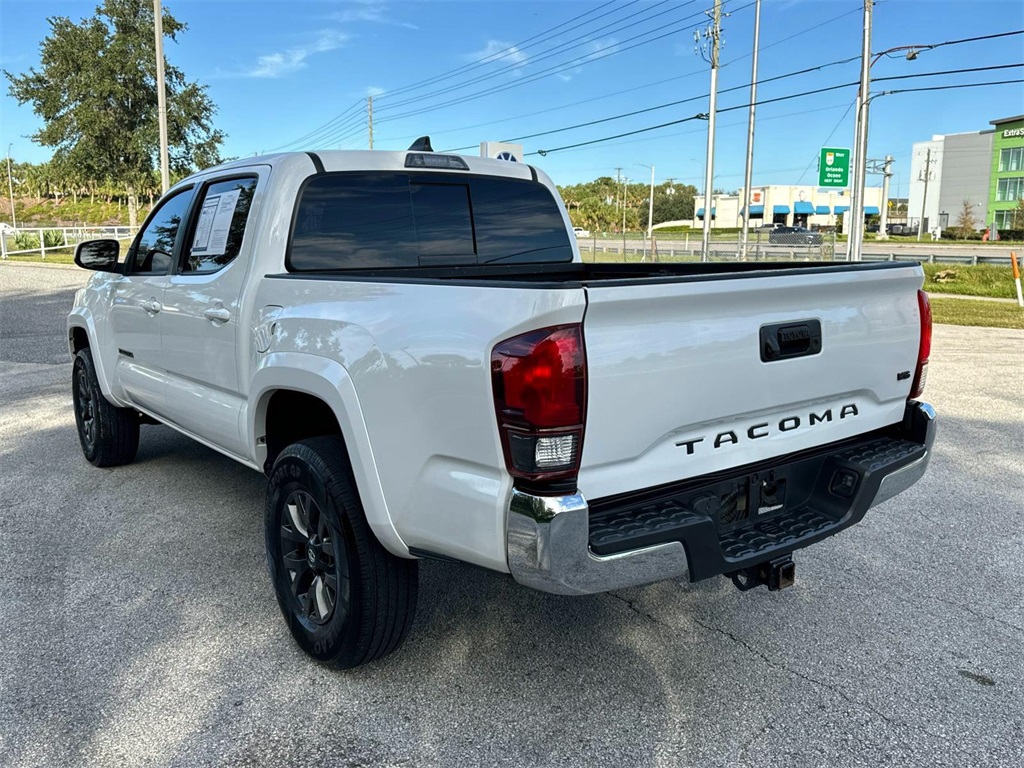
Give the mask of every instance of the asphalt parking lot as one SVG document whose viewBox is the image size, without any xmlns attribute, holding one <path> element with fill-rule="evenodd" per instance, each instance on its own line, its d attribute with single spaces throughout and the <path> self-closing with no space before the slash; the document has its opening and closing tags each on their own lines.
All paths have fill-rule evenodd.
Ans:
<svg viewBox="0 0 1024 768">
<path fill-rule="evenodd" d="M 531 592 L 502 576 L 461 565 L 423 562 L 419 614 L 407 644 L 390 658 L 348 674 L 319 667 L 295 648 L 281 619 L 264 566 L 262 522 L 263 477 L 163 427 L 145 427 L 137 463 L 114 470 L 95 470 L 80 454 L 71 407 L 64 318 L 84 272 L 1 264 L 0 286 L 0 766 L 340 765 L 893 766 L 1016 766 L 1024 760 L 1024 331 L 937 326 L 926 397 L 941 415 L 940 432 L 929 475 L 911 491 L 871 511 L 863 524 L 797 554 L 797 585 L 782 593 L 738 592 L 723 578 L 692 585 L 670 582 L 586 598 L 564 598 Z"/>
</svg>

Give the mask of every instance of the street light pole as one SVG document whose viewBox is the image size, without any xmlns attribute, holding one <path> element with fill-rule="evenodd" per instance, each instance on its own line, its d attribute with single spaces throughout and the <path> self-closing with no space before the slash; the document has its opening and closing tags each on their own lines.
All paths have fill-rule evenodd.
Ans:
<svg viewBox="0 0 1024 768">
<path fill-rule="evenodd" d="M 11 207 L 12 227 L 17 228 L 14 197 L 13 192 L 13 185 L 11 165 L 11 152 L 12 144 L 9 144 L 7 152 L 7 164 L 8 176 L 9 192 Z"/>
<path fill-rule="evenodd" d="M 870 94 L 871 41 L 873 0 L 864 0 L 861 71 L 860 86 L 857 99 L 856 123 L 853 156 L 854 165 L 848 248 L 848 261 L 860 261 L 862 256 L 864 225 L 864 205 L 868 124 L 868 106 Z"/>
<path fill-rule="evenodd" d="M 154 0 L 155 51 L 156 57 L 156 79 L 158 102 L 158 112 L 162 193 L 166 193 L 170 186 L 167 115 L 164 63 L 161 0 Z"/>
<path fill-rule="evenodd" d="M 752 66 L 746 161 L 744 180 L 744 203 L 740 257 L 745 260 L 747 248 L 750 214 L 753 150 L 755 127 L 755 111 L 759 47 L 759 35 L 761 0 L 756 0 L 755 5 Z"/>
</svg>

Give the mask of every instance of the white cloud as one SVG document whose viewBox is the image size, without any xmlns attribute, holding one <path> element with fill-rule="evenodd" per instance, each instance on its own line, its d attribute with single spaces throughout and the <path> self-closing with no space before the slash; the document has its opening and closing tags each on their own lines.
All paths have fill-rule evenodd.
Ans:
<svg viewBox="0 0 1024 768">
<path fill-rule="evenodd" d="M 308 44 L 290 48 L 284 51 L 267 54 L 258 57 L 256 65 L 244 73 L 247 77 L 262 78 L 277 78 L 303 69 L 306 65 L 306 60 L 313 55 L 334 50 L 343 46 L 348 39 L 348 35 L 337 30 L 325 30 L 318 35 L 314 41 Z"/>
<path fill-rule="evenodd" d="M 598 58 L 603 58 L 602 54 L 609 51 L 614 51 L 618 49 L 618 42 L 615 38 L 609 37 L 610 38 L 590 41 L 585 48 L 587 52 L 582 56 L 572 61 L 570 66 L 566 69 L 556 73 L 558 78 L 564 82 L 569 82 L 575 76 L 582 72 L 582 65 L 591 60 Z"/>
<path fill-rule="evenodd" d="M 510 43 L 491 39 L 487 41 L 485 49 L 465 55 L 467 60 L 475 61 L 487 59 L 487 63 L 493 63 L 504 67 L 511 64 L 519 66 L 525 65 L 529 59 L 529 55 Z"/>
<path fill-rule="evenodd" d="M 339 23 L 373 23 L 399 26 L 410 29 L 418 29 L 417 25 L 406 22 L 394 20 L 388 16 L 388 7 L 379 0 L 353 0 L 345 10 L 330 14 L 329 18 Z"/>
<path fill-rule="evenodd" d="M 366 95 L 369 96 L 376 97 L 381 95 L 385 93 L 385 89 L 377 86 L 368 86 L 366 89 Z"/>
</svg>

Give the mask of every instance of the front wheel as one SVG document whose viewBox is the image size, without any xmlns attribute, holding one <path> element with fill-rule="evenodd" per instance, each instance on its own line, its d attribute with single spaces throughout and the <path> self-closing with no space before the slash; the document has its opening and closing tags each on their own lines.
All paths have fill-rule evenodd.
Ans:
<svg viewBox="0 0 1024 768">
<path fill-rule="evenodd" d="M 417 561 L 393 556 L 381 546 L 367 524 L 354 483 L 343 441 L 337 437 L 319 437 L 292 444 L 278 456 L 270 475 L 265 512 L 266 550 L 270 575 L 282 613 L 297 644 L 317 660 L 342 668 L 353 668 L 390 654 L 405 640 L 413 620 L 417 601 Z"/>
<path fill-rule="evenodd" d="M 134 460 L 139 444 L 139 418 L 137 413 L 130 409 L 114 406 L 102 394 L 89 348 L 83 348 L 76 354 L 73 365 L 72 386 L 73 401 L 77 428 L 81 446 L 86 459 L 97 467 L 107 467 L 127 464 Z"/>
</svg>

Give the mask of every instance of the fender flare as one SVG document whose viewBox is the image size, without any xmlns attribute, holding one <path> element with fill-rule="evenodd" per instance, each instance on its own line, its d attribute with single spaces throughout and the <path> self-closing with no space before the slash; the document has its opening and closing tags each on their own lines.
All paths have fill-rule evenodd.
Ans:
<svg viewBox="0 0 1024 768">
<path fill-rule="evenodd" d="M 92 352 L 93 363 L 102 394 L 111 402 L 121 407 L 127 406 L 122 400 L 114 395 L 105 367 L 102 352 L 97 340 L 97 331 L 92 313 L 85 307 L 78 306 L 74 308 L 69 314 L 67 321 L 67 328 L 70 356 L 74 359 L 74 353 L 70 346 L 70 332 L 74 329 L 81 329 L 85 331 L 88 342 L 88 346 Z"/>
<path fill-rule="evenodd" d="M 341 430 L 366 518 L 378 540 L 393 555 L 410 558 L 409 550 L 396 529 L 390 515 L 374 457 L 371 443 L 353 382 L 348 372 L 339 362 L 323 357 L 297 352 L 275 352 L 264 357 L 253 378 L 249 393 L 245 437 L 257 465 L 263 466 L 267 456 L 266 444 L 257 442 L 265 433 L 267 408 L 272 394 L 279 390 L 290 390 L 314 396 L 326 403 L 333 413 Z"/>
</svg>

